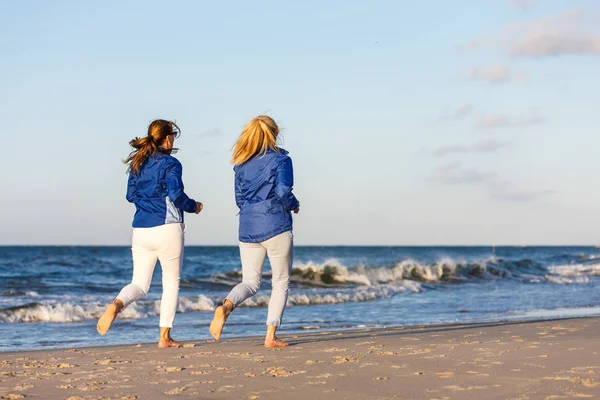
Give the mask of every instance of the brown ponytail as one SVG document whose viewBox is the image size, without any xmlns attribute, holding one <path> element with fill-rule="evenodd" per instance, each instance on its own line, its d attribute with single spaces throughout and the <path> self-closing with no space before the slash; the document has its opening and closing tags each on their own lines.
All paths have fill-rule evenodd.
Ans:
<svg viewBox="0 0 600 400">
<path fill-rule="evenodd" d="M 123 162 L 129 166 L 127 172 L 132 172 L 135 176 L 139 171 L 141 166 L 149 157 L 157 151 L 160 151 L 159 147 L 162 145 L 167 136 L 172 135 L 179 135 L 181 131 L 175 123 L 170 121 L 160 119 L 154 121 L 149 125 L 147 136 L 140 138 L 137 137 L 129 142 L 130 146 L 134 149 Z"/>
</svg>

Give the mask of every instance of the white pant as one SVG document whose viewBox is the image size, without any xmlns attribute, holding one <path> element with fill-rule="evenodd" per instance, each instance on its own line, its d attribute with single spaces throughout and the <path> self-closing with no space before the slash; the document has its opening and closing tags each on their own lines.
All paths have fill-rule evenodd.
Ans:
<svg viewBox="0 0 600 400">
<path fill-rule="evenodd" d="M 133 275 L 131 284 L 124 287 L 116 298 L 127 306 L 145 295 L 149 290 L 156 262 L 160 261 L 162 272 L 162 281 L 163 291 L 160 308 L 160 327 L 168 328 L 172 327 L 177 307 L 178 299 L 180 276 L 183 258 L 185 225 L 181 223 L 171 223 L 149 228 L 134 228 L 132 238 Z"/>
<path fill-rule="evenodd" d="M 236 307 L 244 301 L 257 293 L 260 287 L 263 267 L 266 256 L 268 255 L 272 270 L 272 291 L 268 309 L 267 326 L 279 326 L 286 306 L 293 258 L 293 235 L 290 230 L 260 243 L 248 243 L 240 242 L 239 246 L 242 266 L 242 282 L 232 289 L 227 297 Z"/>
</svg>

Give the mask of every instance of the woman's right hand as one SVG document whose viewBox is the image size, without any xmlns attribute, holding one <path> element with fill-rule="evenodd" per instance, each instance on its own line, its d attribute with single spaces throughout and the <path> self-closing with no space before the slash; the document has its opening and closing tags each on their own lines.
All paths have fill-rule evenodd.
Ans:
<svg viewBox="0 0 600 400">
<path fill-rule="evenodd" d="M 300 202 L 298 202 L 298 206 L 297 208 L 293 210 L 294 214 L 298 214 L 300 209 Z"/>
<path fill-rule="evenodd" d="M 203 209 L 203 204 L 200 202 L 196 202 L 196 209 L 195 214 L 199 214 Z"/>
</svg>

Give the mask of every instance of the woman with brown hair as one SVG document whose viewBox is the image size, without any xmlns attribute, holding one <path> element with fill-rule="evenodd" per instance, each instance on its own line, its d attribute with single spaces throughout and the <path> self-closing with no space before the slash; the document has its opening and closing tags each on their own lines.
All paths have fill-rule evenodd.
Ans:
<svg viewBox="0 0 600 400">
<path fill-rule="evenodd" d="M 162 271 L 162 281 L 163 291 L 160 308 L 160 332 L 158 348 L 182 346 L 171 338 L 170 333 L 173 323 L 178 301 L 180 274 L 182 266 L 184 245 L 184 212 L 199 214 L 203 208 L 202 203 L 192 200 L 185 194 L 182 179 L 182 164 L 171 155 L 175 138 L 179 136 L 181 131 L 174 122 L 159 119 L 152 122 L 149 127 L 147 136 L 129 141 L 133 149 L 124 163 L 128 165 L 129 178 L 126 199 L 135 204 L 136 210 L 133 220 L 132 250 L 133 262 L 133 275 L 132 282 L 123 288 L 114 301 L 108 305 L 103 315 L 98 321 L 97 331 L 104 336 L 121 310 L 145 295 L 149 290 L 156 261 L 160 260 Z"/>
<path fill-rule="evenodd" d="M 267 116 L 257 116 L 245 127 L 235 146 L 232 158 L 235 174 L 235 193 L 236 203 L 240 210 L 239 219 L 239 245 L 243 279 L 228 295 L 222 306 L 217 307 L 209 330 L 215 339 L 219 340 L 226 320 L 235 307 L 256 294 L 260 287 L 262 271 L 265 258 L 269 256 L 272 272 L 272 291 L 268 309 L 267 332 L 264 346 L 270 348 L 289 345 L 276 337 L 276 330 L 280 326 L 287 300 L 293 256 L 292 212 L 299 213 L 299 203 L 292 191 L 294 181 L 293 176 L 292 161 L 285 150 L 277 146 L 279 128 L 273 119 Z"/>
</svg>

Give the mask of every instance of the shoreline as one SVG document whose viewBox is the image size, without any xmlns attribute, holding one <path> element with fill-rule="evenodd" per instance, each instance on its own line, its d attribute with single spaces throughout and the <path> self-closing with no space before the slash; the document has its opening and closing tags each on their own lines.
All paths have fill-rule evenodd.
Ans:
<svg viewBox="0 0 600 400">
<path fill-rule="evenodd" d="M 337 328 L 328 329 L 326 328 L 284 331 L 279 332 L 283 337 L 313 335 L 325 333 L 340 334 L 349 334 L 367 331 L 375 334 L 379 331 L 420 329 L 437 328 L 451 328 L 456 326 L 476 328 L 478 326 L 485 326 L 501 324 L 523 324 L 539 322 L 549 322 L 575 319 L 600 318 L 600 306 L 593 307 L 555 309 L 549 310 L 538 310 L 522 311 L 513 318 L 507 317 L 496 319 L 487 319 L 459 322 L 407 325 L 379 325 L 375 327 L 363 326 L 365 327 Z M 69 347 L 28 349 L 12 351 L 7 351 L 0 349 L 0 358 L 6 355 L 14 355 L 25 353 L 52 351 L 60 351 L 78 349 L 96 350 L 104 348 L 117 348 L 135 345 L 153 345 L 157 342 L 139 342 L 133 341 L 129 343 L 114 344 L 73 346 Z M 223 339 L 230 341 L 258 340 L 265 337 L 260 335 L 249 335 L 247 336 L 235 336 Z M 209 339 L 200 339 L 196 340 L 177 340 L 182 343 L 210 343 L 215 341 Z M 117 329 L 108 334 L 119 334 Z"/>
<path fill-rule="evenodd" d="M 446 324 L 396 328 L 364 329 L 340 332 L 320 332 L 282 335 L 290 344 L 289 349 L 264 349 L 261 337 L 225 338 L 219 343 L 210 340 L 187 342 L 180 349 L 159 349 L 153 344 L 106 346 L 59 350 L 41 350 L 0 353 L 0 398 L 97 399 L 164 399 L 175 395 L 194 398 L 287 399 L 321 398 L 334 399 L 342 398 L 481 399 L 505 398 L 524 399 L 551 398 L 592 398 L 600 396 L 600 316 L 542 320 L 513 321 L 466 324 Z"/>
<path fill-rule="evenodd" d="M 285 337 L 318 334 L 325 332 L 348 334 L 367 331 L 375 333 L 379 331 L 437 328 L 450 328 L 454 326 L 473 327 L 500 324 L 524 324 L 528 323 L 558 321 L 574 319 L 600 318 L 600 306 L 592 307 L 555 309 L 549 310 L 535 310 L 523 311 L 513 317 L 504 317 L 496 319 L 486 319 L 445 323 L 441 323 L 406 325 L 386 325 L 382 324 L 375 327 L 363 326 L 365 327 L 334 328 L 330 329 L 326 328 L 284 331 L 279 332 Z M 156 342 L 133 342 L 128 343 L 91 346 L 87 345 L 55 348 L 44 348 L 10 351 L 0 350 L 0 358 L 5 355 L 49 351 L 58 351 L 74 349 L 100 349 L 109 347 L 116 348 L 137 345 L 152 345 Z M 243 340 L 257 340 L 265 337 L 260 335 L 226 337 L 228 341 Z M 202 342 L 211 343 L 212 339 L 199 339 L 197 340 L 177 340 L 182 343 L 198 343 Z M 110 332 L 109 334 L 118 334 L 118 329 Z M 208 324 L 205 329 L 208 330 Z"/>
</svg>

